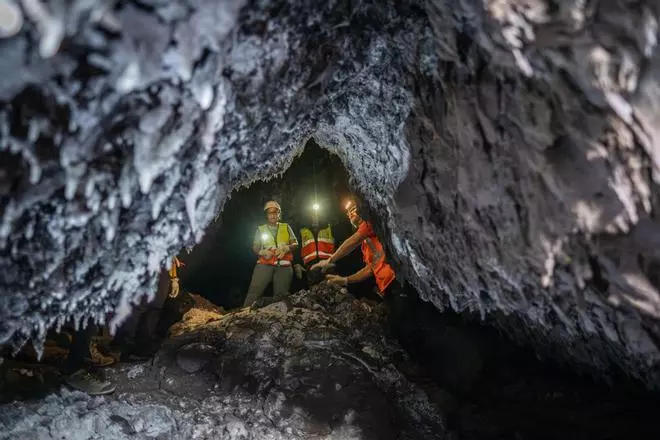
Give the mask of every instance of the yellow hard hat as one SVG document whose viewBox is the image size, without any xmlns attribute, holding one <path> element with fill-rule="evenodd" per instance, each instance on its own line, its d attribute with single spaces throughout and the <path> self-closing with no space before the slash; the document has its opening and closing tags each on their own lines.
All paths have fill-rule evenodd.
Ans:
<svg viewBox="0 0 660 440">
<path fill-rule="evenodd" d="M 264 211 L 266 211 L 271 208 L 275 208 L 279 211 L 281 212 L 281 208 L 279 204 L 275 201 L 273 201 L 271 200 L 266 203 L 264 207 Z"/>
</svg>

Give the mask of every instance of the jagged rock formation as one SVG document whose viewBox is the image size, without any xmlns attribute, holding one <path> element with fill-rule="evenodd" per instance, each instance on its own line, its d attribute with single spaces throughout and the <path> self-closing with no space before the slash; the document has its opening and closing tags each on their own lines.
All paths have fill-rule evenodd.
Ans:
<svg viewBox="0 0 660 440">
<path fill-rule="evenodd" d="M 658 386 L 659 332 L 657 185 L 660 160 L 658 146 L 658 6 L 652 1 L 463 0 L 459 1 L 211 1 L 50 2 L 47 7 L 33 0 L 21 2 L 23 22 L 1 22 L 0 69 L 0 248 L 0 340 L 20 345 L 31 337 L 40 340 L 48 327 L 68 317 L 123 320 L 135 299 L 153 289 L 157 271 L 182 245 L 192 246 L 235 187 L 282 171 L 309 136 L 342 158 L 355 185 L 369 203 L 401 277 L 407 278 L 427 301 L 484 318 L 539 352 L 606 375 L 614 365 L 652 386 Z"/>
<path fill-rule="evenodd" d="M 31 438 L 50 439 L 69 438 L 74 432 L 78 439 L 98 438 L 245 439 L 427 439 L 447 438 L 441 409 L 421 388 L 408 380 L 397 367 L 407 359 L 405 353 L 383 334 L 384 310 L 382 305 L 358 301 L 332 287 L 319 287 L 254 311 L 247 309 L 231 314 L 167 341 L 151 365 L 124 366 L 114 370 L 113 376 L 118 388 L 116 395 L 106 398 L 92 398 L 64 391 L 34 403 L 19 402 L 3 406 L 0 412 L 0 438 Z"/>
</svg>

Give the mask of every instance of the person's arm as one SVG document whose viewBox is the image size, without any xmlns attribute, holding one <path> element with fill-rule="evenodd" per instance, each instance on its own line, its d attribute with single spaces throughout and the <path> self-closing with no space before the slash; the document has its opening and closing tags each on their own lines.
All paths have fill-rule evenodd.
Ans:
<svg viewBox="0 0 660 440">
<path fill-rule="evenodd" d="M 273 251 L 269 249 L 263 249 L 261 235 L 257 227 L 253 241 L 252 249 L 254 253 L 258 256 L 262 256 L 269 259 L 273 256 Z"/>
<path fill-rule="evenodd" d="M 364 239 L 359 232 L 356 231 L 338 247 L 334 253 L 327 259 L 328 265 L 335 264 L 339 260 L 344 257 L 348 255 L 361 244 L 362 240 Z"/>
<path fill-rule="evenodd" d="M 373 276 L 373 272 L 370 266 L 365 266 L 357 272 L 351 275 L 345 277 L 337 275 L 331 274 L 326 275 L 326 278 L 329 282 L 340 285 L 345 286 L 349 284 L 358 283 L 363 281 Z"/>
<path fill-rule="evenodd" d="M 365 265 L 362 269 L 355 273 L 346 277 L 347 279 L 347 284 L 358 283 L 368 279 L 373 276 L 373 271 L 369 265 Z"/>
<path fill-rule="evenodd" d="M 253 240 L 252 249 L 255 254 L 258 255 L 261 249 L 261 238 L 259 232 L 259 228 L 257 228 Z"/>
<path fill-rule="evenodd" d="M 295 251 L 298 247 L 299 245 L 296 237 L 290 225 L 288 225 L 288 231 L 290 239 L 289 240 L 289 250 L 291 251 Z"/>
</svg>

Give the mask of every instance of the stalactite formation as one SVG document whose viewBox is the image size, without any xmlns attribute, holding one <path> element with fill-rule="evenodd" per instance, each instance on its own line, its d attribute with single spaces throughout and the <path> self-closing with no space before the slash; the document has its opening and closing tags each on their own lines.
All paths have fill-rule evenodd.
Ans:
<svg viewBox="0 0 660 440">
<path fill-rule="evenodd" d="M 68 319 L 121 322 L 135 301 L 153 291 L 157 272 L 181 247 L 195 245 L 234 188 L 283 172 L 310 137 L 343 160 L 354 186 L 369 204 L 399 274 L 415 287 L 424 300 L 485 320 L 544 355 L 605 376 L 617 368 L 657 388 L 660 356 L 657 189 L 660 180 L 658 6 L 654 1 L 463 0 L 459 1 L 327 1 L 149 0 L 82 2 L 1 1 L 0 31 L 0 340 L 18 347 L 32 338 L 38 347 L 48 328 Z"/>
</svg>

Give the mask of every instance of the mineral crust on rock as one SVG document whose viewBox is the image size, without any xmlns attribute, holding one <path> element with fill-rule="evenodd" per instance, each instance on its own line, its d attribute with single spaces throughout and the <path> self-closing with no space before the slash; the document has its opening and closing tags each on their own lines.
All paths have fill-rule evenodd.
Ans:
<svg viewBox="0 0 660 440">
<path fill-rule="evenodd" d="M 364 195 L 400 276 L 413 283 L 423 300 L 486 320 L 539 353 L 606 376 L 616 367 L 654 387 L 659 386 L 660 334 L 658 186 L 660 180 L 658 2 L 649 0 L 558 1 L 554 0 L 305 1 L 225 0 L 46 2 L 21 2 L 22 14 L 2 23 L 0 60 L 0 341 L 20 346 L 32 337 L 38 347 L 48 328 L 68 318 L 103 320 L 112 312 L 112 327 L 123 320 L 139 297 L 152 293 L 158 270 L 183 246 L 193 246 L 235 187 L 282 172 L 309 137 L 342 158 L 357 190 Z"/>
</svg>

